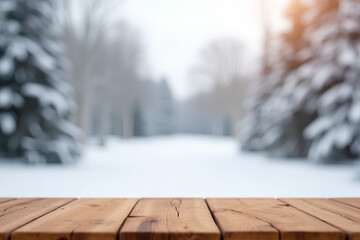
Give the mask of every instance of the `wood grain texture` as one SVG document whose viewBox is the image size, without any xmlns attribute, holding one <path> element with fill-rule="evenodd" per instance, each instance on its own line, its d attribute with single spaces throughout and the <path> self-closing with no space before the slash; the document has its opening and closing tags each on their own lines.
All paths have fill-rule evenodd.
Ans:
<svg viewBox="0 0 360 240">
<path fill-rule="evenodd" d="M 68 204 L 24 226 L 13 232 L 12 236 L 12 240 L 96 240 L 116 240 L 120 228 L 123 223 L 136 203 L 138 199 L 79 199 Z"/>
<path fill-rule="evenodd" d="M 232 200 L 226 199 L 227 200 L 215 199 L 207 199 L 208 205 L 218 225 L 221 230 L 224 240 L 245 240 L 260 239 L 275 240 L 279 239 L 279 235 L 278 230 L 269 223 L 255 216 L 238 210 L 239 205 L 236 199 Z"/>
<path fill-rule="evenodd" d="M 62 206 L 68 203 L 74 199 L 65 199 L 55 198 L 51 199 L 31 198 L 25 198 L 23 199 L 18 199 L 10 201 L 0 204 L 0 240 L 7 240 L 11 232 L 16 229 Z"/>
<path fill-rule="evenodd" d="M 360 240 L 360 209 L 355 208 L 338 202 L 327 199 L 280 199 L 283 201 L 305 212 L 322 220 L 346 232 L 347 236 L 349 240 Z"/>
<path fill-rule="evenodd" d="M 343 203 L 353 207 L 359 208 L 360 210 L 360 198 L 332 198 L 331 200 Z"/>
<path fill-rule="evenodd" d="M 147 239 L 156 240 L 185 240 L 189 239 L 194 240 L 220 240 L 220 232 L 216 225 L 206 204 L 203 199 L 188 199 L 141 199 L 137 204 L 124 224 L 120 231 L 120 240 L 143 240 Z"/>
<path fill-rule="evenodd" d="M 0 198 L 0 204 L 6 202 L 17 199 L 15 198 Z"/>
<path fill-rule="evenodd" d="M 218 224 L 223 232 L 224 240 L 236 240 L 278 239 L 285 240 L 314 240 L 345 240 L 345 235 L 339 230 L 321 221 L 278 200 L 272 199 L 207 199 L 207 203 L 213 212 Z"/>
</svg>

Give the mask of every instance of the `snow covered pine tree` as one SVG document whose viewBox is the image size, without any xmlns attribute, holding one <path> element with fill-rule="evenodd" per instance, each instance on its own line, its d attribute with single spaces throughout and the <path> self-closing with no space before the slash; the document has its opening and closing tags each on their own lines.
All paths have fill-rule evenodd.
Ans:
<svg viewBox="0 0 360 240">
<path fill-rule="evenodd" d="M 78 155 L 78 145 L 73 134 L 78 131 L 76 127 L 66 120 L 73 103 L 69 98 L 70 87 L 61 79 L 62 69 L 61 57 L 62 47 L 59 41 L 53 20 L 54 9 L 53 2 L 49 0 L 1 0 L 0 5 L 0 130 L 1 134 L 0 141 L 0 154 L 4 157 L 14 157 L 23 158 L 30 162 L 64 163 L 73 161 Z"/>
<path fill-rule="evenodd" d="M 301 50 L 309 43 L 303 39 L 305 27 L 302 21 L 303 16 L 307 9 L 307 5 L 301 0 L 291 0 L 285 13 L 289 20 L 291 28 L 281 35 L 270 39 L 268 48 L 268 66 L 263 66 L 263 69 L 268 69 L 268 71 L 264 71 L 257 84 L 254 95 L 246 102 L 246 107 L 248 112 L 240 125 L 240 141 L 242 149 L 247 150 L 265 150 L 273 156 L 286 157 L 306 157 L 308 145 L 302 135 L 303 130 L 309 122 L 309 117 L 303 112 L 300 100 L 301 95 L 297 95 L 297 99 L 289 99 L 294 97 L 291 90 L 291 86 L 286 86 L 287 82 L 291 81 L 291 73 L 308 59 Z"/>
<path fill-rule="evenodd" d="M 315 111 L 318 115 L 317 119 L 314 121 L 305 129 L 304 134 L 311 143 L 311 147 L 309 153 L 309 158 L 315 161 L 327 162 L 332 161 L 337 161 L 348 158 L 358 158 L 360 150 L 360 36 L 360 1 L 356 0 L 329 0 L 325 2 L 320 0 L 316 0 L 310 11 L 309 30 L 306 36 L 311 42 L 311 50 L 315 58 L 300 69 L 307 80 L 309 89 L 307 98 L 308 104 L 316 107 Z"/>
<path fill-rule="evenodd" d="M 306 156 L 314 161 L 323 162 L 336 161 L 348 158 L 359 157 L 360 149 L 360 23 L 360 2 L 356 0 L 314 0 L 312 1 L 303 1 L 311 4 L 303 14 L 301 20 L 306 27 L 298 38 L 304 45 L 282 44 L 282 54 L 287 53 L 290 48 L 285 46 L 294 46 L 289 56 L 293 56 L 296 64 L 286 65 L 289 59 L 285 59 L 285 66 L 281 60 L 282 67 L 278 68 L 274 66 L 271 72 L 267 77 L 271 92 L 270 97 L 264 99 L 258 114 L 261 114 L 260 122 L 254 123 L 260 126 L 265 126 L 269 129 L 260 135 L 262 150 L 275 151 L 277 156 L 285 157 L 298 156 Z M 282 74 L 273 75 L 280 79 L 271 78 L 276 69 L 280 69 Z M 282 81 L 282 84 L 275 84 Z"/>
</svg>

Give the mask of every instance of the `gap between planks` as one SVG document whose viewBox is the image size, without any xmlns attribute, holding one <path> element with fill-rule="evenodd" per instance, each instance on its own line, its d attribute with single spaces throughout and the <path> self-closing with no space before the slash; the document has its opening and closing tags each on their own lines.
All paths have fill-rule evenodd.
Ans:
<svg viewBox="0 0 360 240">
<path fill-rule="evenodd" d="M 236 240 L 241 239 L 245 240 L 262 239 L 270 239 L 274 240 L 283 239 L 305 239 L 328 240 L 333 239 L 341 240 L 345 239 L 344 232 L 310 215 L 299 210 L 288 204 L 275 199 L 262 199 L 238 198 L 236 199 L 206 199 L 208 205 L 212 212 L 225 240 Z"/>
<path fill-rule="evenodd" d="M 184 240 L 188 239 L 199 240 L 220 240 L 221 236 L 220 230 L 216 224 L 204 199 L 196 198 L 143 198 L 145 199 L 140 199 L 129 216 L 126 220 L 120 231 L 120 240 L 133 240 L 150 239 L 154 240 L 173 239 Z"/>
<path fill-rule="evenodd" d="M 100 199 L 79 199 L 68 204 L 40 218 L 20 228 L 13 232 L 12 237 L 13 240 L 41 240 L 56 239 L 69 240 L 73 239 L 77 240 L 90 239 L 113 240 L 117 238 L 119 230 L 138 200 L 134 199 L 108 198 L 104 198 Z"/>
<path fill-rule="evenodd" d="M 15 198 L 0 198 L 0 204 L 3 203 L 11 201 L 17 199 Z"/>
<path fill-rule="evenodd" d="M 343 204 L 348 205 L 353 207 L 358 208 L 360 209 L 360 198 L 330 198 L 330 200 L 342 203 Z"/>
<path fill-rule="evenodd" d="M 330 200 L 332 199 L 314 198 L 309 198 L 297 199 L 290 198 L 286 199 L 279 199 L 284 202 L 285 202 L 302 211 L 340 230 L 346 234 L 346 238 L 350 240 L 360 240 L 360 209 L 353 207 L 341 202 Z"/>
</svg>

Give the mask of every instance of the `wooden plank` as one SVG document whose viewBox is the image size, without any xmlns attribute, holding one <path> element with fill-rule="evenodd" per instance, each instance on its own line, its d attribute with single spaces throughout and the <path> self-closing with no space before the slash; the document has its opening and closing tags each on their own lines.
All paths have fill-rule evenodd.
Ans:
<svg viewBox="0 0 360 240">
<path fill-rule="evenodd" d="M 240 211 L 238 207 L 241 206 L 236 202 L 239 200 L 233 199 L 228 199 L 224 200 L 218 199 L 206 199 L 208 205 L 223 235 L 223 240 L 241 240 L 262 239 L 275 240 L 279 239 L 279 235 L 278 230 L 269 223 L 253 215 Z"/>
<path fill-rule="evenodd" d="M 12 233 L 11 240 L 47 240 L 51 239 L 72 240 L 101 240 L 116 240 L 120 227 L 123 223 L 136 203 L 138 199 L 79 199 L 48 214 L 20 228 Z"/>
<path fill-rule="evenodd" d="M 0 198 L 0 204 L 6 202 L 17 199 L 15 198 Z"/>
<path fill-rule="evenodd" d="M 220 240 L 220 232 L 216 225 L 206 204 L 203 199 L 188 199 L 141 199 L 137 204 L 125 222 L 120 231 L 120 240 L 142 240 L 146 239 L 157 240 L 184 240 L 188 239 L 195 240 Z"/>
<path fill-rule="evenodd" d="M 276 199 L 207 199 L 207 202 L 223 234 L 225 240 L 246 240 L 269 239 L 294 240 L 306 239 L 307 240 L 344 240 L 345 236 L 341 231 L 323 222 Z"/>
<path fill-rule="evenodd" d="M 346 232 L 348 239 L 360 240 L 360 209 L 355 208 L 338 202 L 332 201 L 328 199 L 280 199 L 283 201 L 293 206 L 334 226 Z"/>
<path fill-rule="evenodd" d="M 217 223 L 220 228 L 223 235 L 224 240 L 234 240 L 241 239 L 245 240 L 258 239 L 265 239 L 274 240 L 279 239 L 279 233 L 277 229 L 270 223 L 263 220 L 256 215 L 250 214 L 243 209 L 244 207 L 240 199 L 206 199 L 208 205 Z M 268 199 L 271 201 L 273 199 Z"/>
<path fill-rule="evenodd" d="M 350 206 L 355 207 L 360 209 L 360 198 L 333 198 L 330 200 L 332 200 L 346 204 Z"/>
<path fill-rule="evenodd" d="M 0 240 L 7 240 L 11 232 L 16 229 L 62 206 L 68 203 L 74 199 L 65 199 L 55 198 L 51 199 L 33 198 L 25 198 L 23 199 L 18 199 L 10 201 L 0 204 Z"/>
</svg>

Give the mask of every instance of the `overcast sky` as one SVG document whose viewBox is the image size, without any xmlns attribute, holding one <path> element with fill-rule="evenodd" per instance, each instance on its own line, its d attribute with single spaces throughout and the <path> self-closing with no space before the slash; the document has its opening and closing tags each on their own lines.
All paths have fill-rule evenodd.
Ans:
<svg viewBox="0 0 360 240">
<path fill-rule="evenodd" d="M 188 75 L 192 65 L 197 61 L 199 51 L 208 44 L 211 40 L 227 37 L 235 38 L 243 42 L 246 47 L 248 57 L 249 65 L 259 57 L 261 53 L 262 35 L 262 27 L 260 15 L 261 11 L 259 5 L 261 0 L 183 0 L 179 1 L 171 0 L 124 0 L 119 10 L 119 14 L 131 24 L 140 30 L 146 52 L 146 60 L 150 72 L 153 78 L 158 79 L 162 77 L 166 77 L 176 97 L 182 99 L 187 97 L 199 90 L 196 84 Z M 285 3 L 290 0 L 267 0 L 271 1 L 272 23 L 276 29 L 284 25 L 281 19 L 281 12 Z"/>
</svg>

